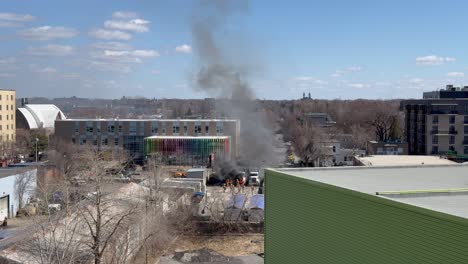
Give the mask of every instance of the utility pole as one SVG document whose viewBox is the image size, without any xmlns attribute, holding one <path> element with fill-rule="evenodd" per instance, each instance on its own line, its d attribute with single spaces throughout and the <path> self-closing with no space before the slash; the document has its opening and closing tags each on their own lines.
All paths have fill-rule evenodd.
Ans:
<svg viewBox="0 0 468 264">
<path fill-rule="evenodd" d="M 35 143 L 35 149 L 36 153 L 35 158 L 36 164 L 38 161 L 38 142 L 39 140 L 36 136 L 35 141 L 36 145 Z"/>
</svg>

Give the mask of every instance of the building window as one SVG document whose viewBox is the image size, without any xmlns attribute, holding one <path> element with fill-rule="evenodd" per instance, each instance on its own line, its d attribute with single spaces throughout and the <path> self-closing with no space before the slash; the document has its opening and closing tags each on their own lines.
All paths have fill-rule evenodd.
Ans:
<svg viewBox="0 0 468 264">
<path fill-rule="evenodd" d="M 195 124 L 194 129 L 195 134 L 200 134 L 201 132 L 201 125 L 196 125 Z"/>
<path fill-rule="evenodd" d="M 119 145 L 119 138 L 114 138 L 114 145 L 117 146 Z"/>
<path fill-rule="evenodd" d="M 97 139 L 93 139 L 93 145 L 96 146 L 97 144 Z"/>
<path fill-rule="evenodd" d="M 449 132 L 454 133 L 455 131 L 455 126 L 450 126 L 449 128 Z"/>
<path fill-rule="evenodd" d="M 72 138 L 72 144 L 76 144 L 76 139 L 74 138 Z"/>
<path fill-rule="evenodd" d="M 7 134 L 7 140 L 9 140 L 9 134 Z"/>
<path fill-rule="evenodd" d="M 173 134 L 179 134 L 179 125 L 178 124 L 174 124 L 173 127 Z"/>
<path fill-rule="evenodd" d="M 106 145 L 108 145 L 108 139 L 106 138 L 102 138 L 102 145 L 108 146 Z"/>
<path fill-rule="evenodd" d="M 156 134 L 158 133 L 158 129 L 157 124 L 156 122 L 153 122 L 151 126 L 151 132 L 152 134 Z"/>
<path fill-rule="evenodd" d="M 184 133 L 186 136 L 188 129 L 188 128 L 187 124 L 184 124 Z"/>
<path fill-rule="evenodd" d="M 438 154 L 438 146 L 433 146 L 432 149 L 432 154 Z"/>
<path fill-rule="evenodd" d="M 101 132 L 101 124 L 102 123 L 98 122 L 96 124 L 96 132 L 99 133 Z"/>
<path fill-rule="evenodd" d="M 111 125 L 108 124 L 107 128 L 107 132 L 110 133 L 114 133 L 115 132 L 115 128 L 114 124 L 109 124 Z"/>
<path fill-rule="evenodd" d="M 14 108 L 12 104 L 10 109 L 13 110 L 14 110 Z"/>
<path fill-rule="evenodd" d="M 9 106 L 7 104 L 6 106 L 6 110 L 8 111 L 9 110 Z"/>
<path fill-rule="evenodd" d="M 0 132 L 2 129 L 2 125 L 0 125 Z"/>
<path fill-rule="evenodd" d="M 162 134 L 166 135 L 164 134 L 166 134 L 167 124 L 166 122 L 162 122 L 162 132 L 161 130 Z"/>
<path fill-rule="evenodd" d="M 13 100 L 13 95 L 11 95 L 11 100 Z"/>
<path fill-rule="evenodd" d="M 14 125 L 12 123 L 11 127 L 12 131 L 14 129 Z"/>
<path fill-rule="evenodd" d="M 222 122 L 218 122 L 216 125 L 216 130 L 217 134 L 223 134 L 223 124 Z"/>
<path fill-rule="evenodd" d="M 2 105 L 0 105 L 0 112 L 2 109 Z"/>
<path fill-rule="evenodd" d="M 0 95 L 0 100 L 2 100 L 2 95 Z"/>
<path fill-rule="evenodd" d="M 455 136 L 450 136 L 449 139 L 449 144 L 455 144 Z"/>
<path fill-rule="evenodd" d="M 468 124 L 468 116 L 464 116 L 464 124 Z M 1 107 L 0 109 L 1 111 Z"/>
<path fill-rule="evenodd" d="M 437 137 L 436 135 L 432 137 L 432 144 L 438 144 L 438 135 Z"/>
<path fill-rule="evenodd" d="M 131 123 L 130 121 L 129 131 L 130 135 L 135 135 L 136 133 L 136 122 L 132 121 Z"/>
<path fill-rule="evenodd" d="M 435 124 L 438 123 L 438 119 L 439 120 L 437 115 L 433 115 L 432 122 L 433 123 Z"/>
<path fill-rule="evenodd" d="M 455 149 L 453 145 L 449 146 L 449 151 L 455 151 Z"/>
<path fill-rule="evenodd" d="M 468 146 L 464 146 L 464 154 L 468 154 Z"/>
<path fill-rule="evenodd" d="M 334 147 L 332 148 L 334 153 L 336 153 L 336 146 L 332 146 Z"/>
<path fill-rule="evenodd" d="M 468 134 L 468 126 L 464 126 L 464 133 L 467 134 Z"/>
<path fill-rule="evenodd" d="M 118 131 L 119 133 L 123 133 L 122 132 L 123 128 L 122 130 L 122 126 L 123 125 L 119 124 Z"/>
<path fill-rule="evenodd" d="M 93 129 L 94 131 L 93 126 L 87 125 L 86 128 L 86 133 L 93 133 Z"/>
<path fill-rule="evenodd" d="M 9 115 L 6 115 L 7 119 L 8 121 L 9 119 Z"/>
<path fill-rule="evenodd" d="M 75 122 L 75 133 L 79 133 L 79 122 Z"/>
<path fill-rule="evenodd" d="M 449 116 L 449 122 L 450 124 L 454 124 L 455 122 L 455 116 Z"/>
<path fill-rule="evenodd" d="M 145 133 L 145 122 L 140 122 L 139 136 L 140 135 L 142 135 L 142 137 Z"/>
<path fill-rule="evenodd" d="M 9 125 L 7 125 L 7 130 L 9 130 Z"/>
<path fill-rule="evenodd" d="M 205 126 L 205 133 L 208 134 L 209 132 L 209 126 L 207 123 Z"/>
</svg>

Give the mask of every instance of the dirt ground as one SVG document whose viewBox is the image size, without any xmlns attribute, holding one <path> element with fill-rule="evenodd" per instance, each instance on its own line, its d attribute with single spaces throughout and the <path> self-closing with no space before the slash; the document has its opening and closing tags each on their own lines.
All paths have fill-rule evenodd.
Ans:
<svg viewBox="0 0 468 264">
<path fill-rule="evenodd" d="M 213 250 L 226 256 L 241 256 L 253 254 L 264 253 L 264 234 L 228 234 L 224 235 L 218 235 L 210 236 L 206 235 L 190 236 L 181 236 L 173 243 L 171 247 L 165 254 L 172 254 L 175 252 L 180 251 L 195 250 L 205 248 Z"/>
</svg>

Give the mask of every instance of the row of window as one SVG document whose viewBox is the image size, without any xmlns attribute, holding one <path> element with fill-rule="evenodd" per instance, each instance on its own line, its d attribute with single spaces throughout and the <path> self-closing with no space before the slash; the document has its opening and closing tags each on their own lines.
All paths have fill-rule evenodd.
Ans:
<svg viewBox="0 0 468 264">
<path fill-rule="evenodd" d="M 439 149 L 438 146 L 432 146 L 432 154 L 437 154 L 439 153 Z M 468 146 L 464 146 L 463 154 L 468 154 Z M 449 151 L 455 151 L 455 147 L 452 145 L 450 146 L 449 147 Z"/>
<path fill-rule="evenodd" d="M 107 138 L 101 138 L 101 140 L 100 145 L 104 146 L 108 146 L 109 144 L 109 139 Z M 82 145 L 86 144 L 87 143 L 87 139 L 85 138 L 80 138 L 79 144 Z M 118 146 L 119 144 L 119 139 L 117 136 L 113 141 L 114 146 Z M 98 145 L 98 139 L 93 139 L 92 144 L 96 146 Z M 76 139 L 74 138 L 72 138 L 72 143 L 75 144 L 76 144 Z"/>
<path fill-rule="evenodd" d="M 6 140 L 14 140 L 14 134 L 6 134 L 5 137 Z M 0 141 L 3 141 L 4 140 L 4 136 L 3 138 L 4 135 L 0 135 Z"/>
<path fill-rule="evenodd" d="M 9 105 L 6 105 L 6 109 L 7 111 L 10 110 L 14 110 L 14 106 L 12 104 L 9 108 Z M 0 112 L 2 110 L 2 106 L 0 103 Z"/>
<path fill-rule="evenodd" d="M 439 116 L 437 115 L 433 115 L 432 118 L 432 123 L 434 124 L 438 124 L 439 122 Z M 455 115 L 451 115 L 450 117 L 449 115 L 449 123 L 451 124 L 455 124 L 456 117 Z M 468 123 L 468 116 L 464 116 L 464 123 Z"/>
<path fill-rule="evenodd" d="M 88 123 L 85 128 L 86 133 L 90 134 L 94 133 L 95 128 L 92 123 Z M 137 134 L 136 123 L 130 123 L 129 130 L 129 134 Z M 172 134 L 180 134 L 180 127 L 178 124 L 174 124 L 172 128 Z M 194 134 L 202 134 L 202 125 L 194 125 Z M 156 123 L 153 123 L 151 127 L 151 134 L 158 134 L 158 127 Z M 107 126 L 107 133 L 115 133 L 116 126 L 112 124 Z M 221 134 L 224 132 L 222 124 L 216 124 L 216 133 Z M 161 133 L 164 134 L 166 133 L 166 123 L 162 123 Z M 100 124 L 96 124 L 96 132 L 101 134 L 101 128 Z M 187 135 L 188 129 L 188 125 L 183 125 L 183 133 Z M 75 123 L 75 133 L 79 133 L 79 123 Z M 209 125 L 205 125 L 204 131 L 207 135 L 209 132 Z M 140 131 L 144 131 L 144 123 L 140 123 Z M 118 133 L 122 133 L 122 125 L 118 125 Z M 1 121 L 1 115 L 0 118 Z"/>
<path fill-rule="evenodd" d="M 9 130 L 11 127 L 12 131 L 14 129 L 14 125 L 12 124 L 10 125 L 6 125 L 6 130 Z M 4 130 L 3 129 L 2 125 L 0 125 L 0 131 Z"/>
<path fill-rule="evenodd" d="M 7 94 L 5 97 L 7 101 L 8 100 L 11 99 L 9 100 L 14 100 L 14 96 L 12 95 L 8 96 Z M 2 100 L 2 95 L 0 95 L 0 100 Z"/>
<path fill-rule="evenodd" d="M 4 115 L 6 116 L 6 120 L 14 120 L 14 115 L 12 114 L 10 115 Z M 2 119 L 2 115 L 0 115 L 0 122 Z"/>
<path fill-rule="evenodd" d="M 438 144 L 439 140 L 439 136 L 435 135 L 432 138 L 432 144 Z M 455 136 L 449 136 L 449 144 L 455 144 Z M 463 144 L 464 144 L 468 145 L 468 136 L 464 136 Z"/>
</svg>

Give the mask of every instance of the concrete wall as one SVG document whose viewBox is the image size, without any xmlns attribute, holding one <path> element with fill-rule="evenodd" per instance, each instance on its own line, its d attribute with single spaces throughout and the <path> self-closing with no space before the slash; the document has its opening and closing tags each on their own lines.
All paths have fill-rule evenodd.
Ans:
<svg viewBox="0 0 468 264">
<path fill-rule="evenodd" d="M 267 170 L 266 175 L 265 199 L 266 203 L 265 220 L 265 264 L 300 263 L 341 264 L 375 264 L 418 263 L 430 264 L 441 263 L 459 264 L 468 263 L 468 219 L 461 218 L 400 203 L 383 198 L 340 188 Z"/>
<path fill-rule="evenodd" d="M 15 173 L 14 170 L 16 169 L 1 169 L 4 170 L 11 170 L 14 174 L 10 176 L 0 178 L 0 197 L 9 196 L 9 203 L 10 217 L 14 217 L 18 210 L 19 202 L 15 194 L 15 181 L 17 175 L 23 173 L 28 174 L 33 178 L 31 186 L 31 190 L 34 190 L 36 186 L 37 169 L 26 171 Z M 27 202 L 29 198 L 31 193 L 29 192 L 24 195 L 23 204 Z"/>
</svg>

